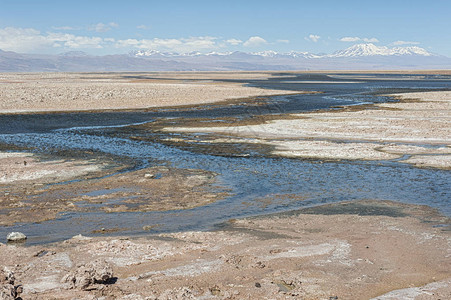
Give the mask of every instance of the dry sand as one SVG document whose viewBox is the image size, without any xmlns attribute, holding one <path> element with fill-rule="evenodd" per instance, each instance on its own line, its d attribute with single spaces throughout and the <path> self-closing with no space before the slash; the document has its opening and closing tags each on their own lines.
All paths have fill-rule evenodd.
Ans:
<svg viewBox="0 0 451 300">
<path fill-rule="evenodd" d="M 159 77 L 163 75 L 150 73 L 142 74 L 137 73 L 123 74 L 110 73 L 104 74 L 50 73 L 37 73 L 35 74 L 0 74 L 0 113 L 38 112 L 100 110 L 139 109 L 157 107 L 201 104 L 241 98 L 282 94 L 296 94 L 292 91 L 270 90 L 244 86 L 235 83 L 213 82 L 212 79 L 231 78 L 231 74 L 206 73 L 198 74 L 203 80 L 187 80 L 194 76 L 190 72 L 184 76 L 179 75 L 170 80 L 164 79 L 148 79 L 152 76 Z M 270 77 L 270 74 L 252 73 L 237 74 L 236 79 L 242 77 L 247 79 L 254 78 L 264 79 Z"/>
<path fill-rule="evenodd" d="M 37 161 L 33 154 L 24 152 L 0 152 L 0 186 L 4 185 L 25 183 L 40 184 L 65 181 L 90 174 L 98 172 L 102 169 L 102 166 L 83 160 L 67 160 Z"/>
<path fill-rule="evenodd" d="M 286 214 L 232 221 L 222 229 L 214 232 L 184 232 L 137 238 L 123 237 L 90 238 L 79 236 L 57 244 L 28 247 L 12 244 L 0 244 L 0 265 L 5 266 L 15 274 L 15 285 L 23 284 L 23 299 L 285 299 L 415 299 L 449 299 L 451 295 L 451 233 L 433 225 L 450 222 L 427 207 L 381 202 L 362 201 L 329 205 Z M 90 278 L 104 269 L 104 281 L 93 282 Z M 74 281 L 61 280 L 68 274 Z"/>
<path fill-rule="evenodd" d="M 247 142 L 266 144 L 274 147 L 273 154 L 289 157 L 312 158 L 316 159 L 379 160 L 398 159 L 406 155 L 405 159 L 399 161 L 423 167 L 451 168 L 451 92 L 425 92 L 393 95 L 400 99 L 400 103 L 388 103 L 378 104 L 359 110 L 355 107 L 338 111 L 334 111 L 302 114 L 288 116 L 289 118 L 270 121 L 263 124 L 253 125 L 201 128 L 203 127 L 176 127 L 166 128 L 167 131 L 196 132 L 211 132 L 227 134 L 232 136 L 232 142 L 236 142 L 236 136 L 247 137 Z M 224 138 L 221 142 L 228 142 Z"/>
</svg>

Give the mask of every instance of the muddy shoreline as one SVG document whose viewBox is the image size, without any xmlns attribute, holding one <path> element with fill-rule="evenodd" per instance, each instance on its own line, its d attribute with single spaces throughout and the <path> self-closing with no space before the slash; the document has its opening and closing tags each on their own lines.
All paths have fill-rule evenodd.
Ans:
<svg viewBox="0 0 451 300">
<path fill-rule="evenodd" d="M 341 203 L 262 217 L 233 220 L 212 232 L 184 232 L 163 234 L 137 238 L 127 236 L 90 238 L 78 236 L 63 242 L 41 246 L 24 247 L 16 244 L 0 245 L 0 263 L 14 273 L 15 283 L 23 285 L 22 297 L 30 299 L 47 299 L 52 296 L 61 299 L 100 297 L 108 299 L 195 299 L 201 297 L 216 299 L 268 298 L 273 299 L 328 299 L 336 297 L 340 299 L 377 299 L 388 292 L 393 297 L 402 297 L 408 292 L 411 297 L 417 299 L 444 299 L 451 294 L 449 265 L 450 237 L 450 220 L 427 207 L 377 201 L 362 201 Z M 99 268 L 110 268 L 113 280 L 83 286 L 66 282 L 62 279 L 82 268 L 88 268 L 94 261 Z"/>
<path fill-rule="evenodd" d="M 2 214 L 0 225 L 9 226 L 19 222 L 41 222 L 57 218 L 59 214 L 67 212 L 73 213 L 80 212 L 100 212 L 109 213 L 113 212 L 154 211 L 163 211 L 183 209 L 188 209 L 207 204 L 222 199 L 227 194 L 226 190 L 214 186 L 216 174 L 200 170 L 178 169 L 159 166 L 135 169 L 132 165 L 120 162 L 93 154 L 90 160 L 63 157 L 59 159 L 44 157 L 35 154 L 23 152 L 0 152 L 0 184 L 3 192 L 0 196 L 0 210 Z M 122 231 L 119 227 L 116 231 Z"/>
</svg>

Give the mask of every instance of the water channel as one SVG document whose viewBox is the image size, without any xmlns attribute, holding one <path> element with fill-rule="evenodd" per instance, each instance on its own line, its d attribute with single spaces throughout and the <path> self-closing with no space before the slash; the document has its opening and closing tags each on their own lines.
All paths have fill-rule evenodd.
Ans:
<svg viewBox="0 0 451 300">
<path fill-rule="evenodd" d="M 152 233 L 189 230 L 207 230 L 229 219 L 266 214 L 341 201 L 366 199 L 399 201 L 404 203 L 423 204 L 439 209 L 444 215 L 451 216 L 451 172 L 446 170 L 419 168 L 393 161 L 323 161 L 283 158 L 267 155 L 262 151 L 246 145 L 235 145 L 230 153 L 213 146 L 205 147 L 193 141 L 189 146 L 157 142 L 166 137 L 175 137 L 175 133 L 154 132 L 140 125 L 155 122 L 177 125 L 187 121 L 220 122 L 242 121 L 260 115 L 278 115 L 326 109 L 338 109 L 343 106 L 392 101 L 396 101 L 384 94 L 415 91 L 451 90 L 451 77 L 435 75 L 307 74 L 279 74 L 268 80 L 235 81 L 254 86 L 275 89 L 301 91 L 316 91 L 321 93 L 279 96 L 183 108 L 168 108 L 133 111 L 0 115 L 0 144 L 29 148 L 38 153 L 50 154 L 60 151 L 93 151 L 101 155 L 113 155 L 133 162 L 133 170 L 151 166 L 162 165 L 174 168 L 201 169 L 217 173 L 217 186 L 228 191 L 230 195 L 219 201 L 193 209 L 159 212 L 131 212 L 107 213 L 100 211 L 85 213 L 68 212 L 60 214 L 57 219 L 39 223 L 19 223 L 9 227 L 0 227 L 0 236 L 12 231 L 22 231 L 33 237 L 28 243 L 42 243 L 62 240 L 78 234 L 91 235 L 93 230 L 103 227 L 127 228 L 119 234 L 150 234 L 142 229 L 144 225 L 159 224 Z M 271 199 L 263 204 L 261 199 Z M 187 135 L 179 134 L 182 139 Z"/>
</svg>

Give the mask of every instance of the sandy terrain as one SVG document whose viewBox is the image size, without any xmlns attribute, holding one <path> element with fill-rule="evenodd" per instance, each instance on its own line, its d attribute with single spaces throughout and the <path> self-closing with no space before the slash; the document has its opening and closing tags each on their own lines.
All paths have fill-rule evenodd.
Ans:
<svg viewBox="0 0 451 300">
<path fill-rule="evenodd" d="M 13 244 L 0 244 L 0 264 L 15 274 L 15 285 L 23 285 L 23 299 L 150 299 L 371 299 L 435 299 L 448 299 L 451 295 L 451 233 L 433 225 L 449 223 L 448 219 L 441 217 L 428 207 L 403 205 L 389 202 L 363 201 L 330 205 L 286 214 L 232 221 L 220 230 L 212 232 L 183 232 L 136 238 L 126 237 L 91 238 L 79 236 L 57 244 L 29 247 Z"/>
<path fill-rule="evenodd" d="M 217 72 L 210 75 L 205 72 L 205 80 L 184 81 L 192 76 L 187 74 L 188 78 L 182 77 L 176 80 L 148 79 L 153 74 L 146 73 L 145 75 L 136 73 L 124 74 L 109 73 L 105 74 L 48 73 L 37 73 L 35 74 L 0 74 L 0 113 L 67 111 L 137 109 L 156 107 L 201 104 L 239 98 L 283 94 L 295 94 L 291 91 L 269 90 L 243 86 L 239 84 L 229 83 L 221 83 L 210 81 L 219 77 L 227 79 L 231 76 L 226 73 L 221 77 Z M 242 78 L 268 78 L 270 74 L 252 73 L 242 73 Z"/>
<path fill-rule="evenodd" d="M 266 144 L 274 147 L 273 154 L 289 157 L 311 158 L 318 159 L 378 160 L 403 159 L 399 161 L 422 167 L 437 167 L 447 169 L 451 168 L 451 92 L 426 92 L 394 95 L 402 101 L 398 103 L 390 103 L 378 104 L 359 110 L 354 107 L 345 110 L 291 115 L 285 119 L 273 120 L 262 124 L 237 126 L 198 128 L 200 127 L 166 128 L 167 131 L 195 132 L 212 132 L 228 134 L 232 136 L 232 142 L 236 142 L 236 136 L 248 138 L 247 142 Z M 221 142 L 228 142 L 223 138 Z"/>
<path fill-rule="evenodd" d="M 14 184 L 18 184 L 26 182 L 34 184 L 40 184 L 65 181 L 100 171 L 102 166 L 83 160 L 67 160 L 37 161 L 33 154 L 24 152 L 0 152 L 0 185 Z"/>
</svg>

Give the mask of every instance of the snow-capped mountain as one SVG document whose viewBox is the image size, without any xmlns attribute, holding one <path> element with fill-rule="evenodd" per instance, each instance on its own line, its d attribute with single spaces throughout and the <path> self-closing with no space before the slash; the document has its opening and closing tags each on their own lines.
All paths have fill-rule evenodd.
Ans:
<svg viewBox="0 0 451 300">
<path fill-rule="evenodd" d="M 367 44 L 358 44 L 350 47 L 344 50 L 338 51 L 330 55 L 325 55 L 328 57 L 354 57 L 377 56 L 392 56 L 411 55 L 430 56 L 434 55 L 422 48 L 414 46 L 408 47 L 400 47 L 390 48 L 383 46 L 377 46 L 371 43 Z"/>
<path fill-rule="evenodd" d="M 203 56 L 204 54 L 198 51 L 190 51 L 192 52 L 184 53 L 180 54 L 180 56 L 186 56 L 190 57 L 197 56 Z"/>
<path fill-rule="evenodd" d="M 181 54 L 177 53 L 167 53 L 154 50 L 142 50 L 131 52 L 130 55 L 136 57 L 150 58 L 151 57 L 191 57 L 214 56 L 226 56 L 249 55 L 267 58 L 304 58 L 308 59 L 313 58 L 327 58 L 350 57 L 388 56 L 401 56 L 408 55 L 431 56 L 435 55 L 422 48 L 416 46 L 406 47 L 398 47 L 390 48 L 383 46 L 377 46 L 371 43 L 366 44 L 357 44 L 343 50 L 338 51 L 332 54 L 324 55 L 315 54 L 307 52 L 293 51 L 285 53 L 276 52 L 271 50 L 265 51 L 248 53 L 240 52 L 226 52 L 222 53 L 218 52 L 203 53 L 196 51 Z"/>
<path fill-rule="evenodd" d="M 179 54 L 174 53 L 166 52 L 161 52 L 157 50 L 152 50 L 148 49 L 150 50 L 139 50 L 130 52 L 129 55 L 133 57 L 171 57 Z"/>
<path fill-rule="evenodd" d="M 232 51 L 224 52 L 218 52 L 212 51 L 214 52 L 210 52 L 204 55 L 209 56 L 227 56 L 232 54 L 233 53 Z"/>
<path fill-rule="evenodd" d="M 286 53 L 282 53 L 270 50 L 268 51 L 256 52 L 250 53 L 253 55 L 265 57 L 274 58 L 317 58 L 321 56 L 314 54 L 307 52 L 291 51 Z"/>
<path fill-rule="evenodd" d="M 248 53 L 239 51 L 202 53 L 196 51 L 183 54 L 144 49 L 124 54 L 97 56 L 89 55 L 83 52 L 73 51 L 58 55 L 51 55 L 23 54 L 10 51 L 0 51 L 0 72 L 22 72 L 65 71 L 69 72 L 92 71 L 222 71 L 244 70 L 248 71 L 269 70 L 388 70 L 399 69 L 403 70 L 420 69 L 451 69 L 451 58 L 434 54 L 420 47 L 398 47 L 390 48 L 370 44 L 358 44 L 332 54 L 313 54 L 308 52 L 294 51 L 283 53 L 272 51 L 267 51 Z"/>
<path fill-rule="evenodd" d="M 409 47 L 400 47 L 392 48 L 392 49 L 396 54 L 394 55 L 416 55 L 429 56 L 433 56 L 436 54 L 431 53 L 424 49 L 416 46 L 411 46 Z"/>
<path fill-rule="evenodd" d="M 319 58 L 322 56 L 320 55 L 307 52 L 292 51 L 285 54 L 286 55 L 295 58 Z"/>
<path fill-rule="evenodd" d="M 279 58 L 283 57 L 300 58 L 317 58 L 322 56 L 307 52 L 292 51 L 286 53 L 282 53 L 271 50 L 266 51 L 256 52 L 247 53 L 238 51 L 232 52 L 215 52 L 203 53 L 196 51 L 185 53 L 176 53 L 162 52 L 155 50 L 140 50 L 136 51 L 133 51 L 129 53 L 130 56 L 135 57 L 149 58 L 154 57 L 182 57 L 205 56 L 249 56 L 249 55 L 262 57 L 267 58 Z"/>
<path fill-rule="evenodd" d="M 250 53 L 253 55 L 265 57 L 276 57 L 280 55 L 278 52 L 270 50 L 267 51 L 257 52 Z"/>
</svg>

